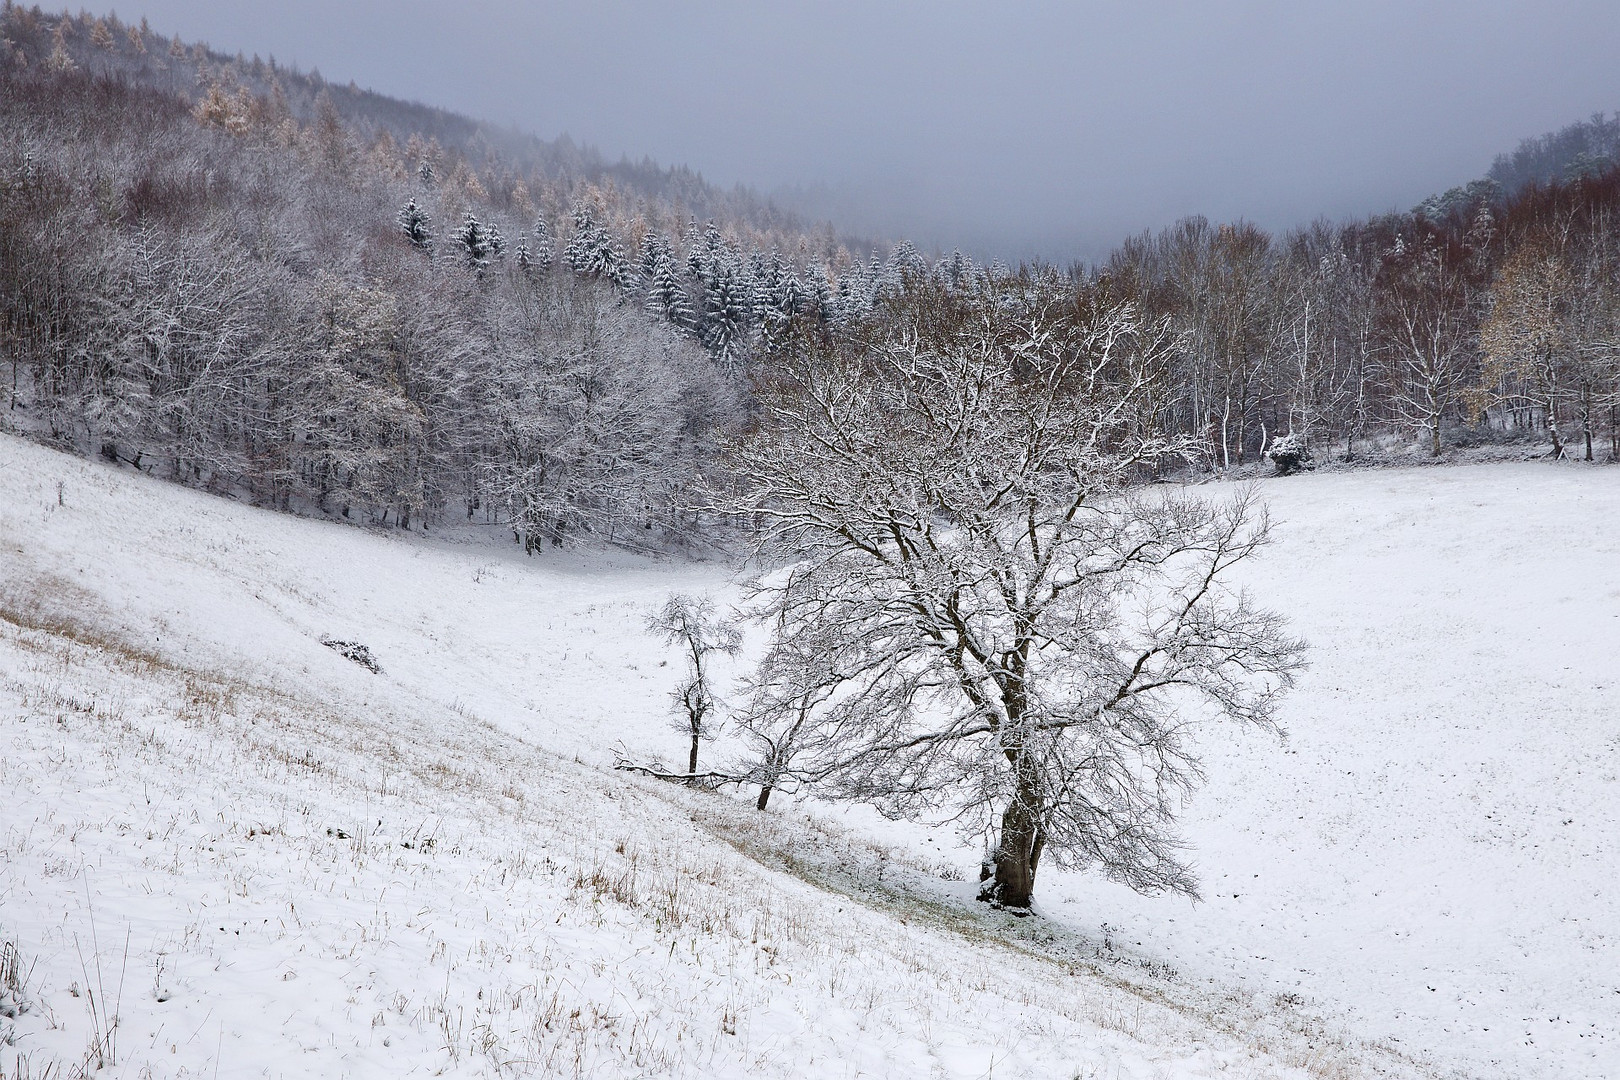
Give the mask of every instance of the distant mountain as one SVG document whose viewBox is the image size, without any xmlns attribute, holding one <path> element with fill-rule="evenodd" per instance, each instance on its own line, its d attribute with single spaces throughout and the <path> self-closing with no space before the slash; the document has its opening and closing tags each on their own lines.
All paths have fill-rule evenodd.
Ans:
<svg viewBox="0 0 1620 1080">
<path fill-rule="evenodd" d="M 1510 194 L 1532 184 L 1543 184 L 1577 179 L 1602 173 L 1620 163 L 1620 111 L 1607 117 L 1599 111 L 1587 120 L 1576 122 L 1554 132 L 1523 140 L 1514 151 L 1497 157 L 1486 177 Z"/>
<path fill-rule="evenodd" d="M 1437 225 L 1455 216 L 1463 221 L 1471 217 L 1482 204 L 1494 204 L 1517 195 L 1528 187 L 1561 184 L 1602 175 L 1620 165 L 1620 111 L 1609 117 L 1599 113 L 1555 131 L 1522 140 L 1514 151 L 1497 156 L 1486 176 L 1432 195 L 1412 209 L 1414 215 Z"/>
</svg>

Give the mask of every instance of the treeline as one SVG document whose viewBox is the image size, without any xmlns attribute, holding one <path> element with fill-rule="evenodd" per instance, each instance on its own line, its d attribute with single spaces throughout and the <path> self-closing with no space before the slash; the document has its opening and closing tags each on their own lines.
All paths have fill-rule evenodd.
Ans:
<svg viewBox="0 0 1620 1080">
<path fill-rule="evenodd" d="M 1413 212 L 1342 225 L 1322 223 L 1275 238 L 1249 224 L 1214 226 L 1199 217 L 1125 244 L 1102 270 L 1152 311 L 1165 314 L 1182 334 L 1166 423 L 1176 430 L 1207 435 L 1221 465 L 1254 460 L 1277 435 L 1292 434 L 1323 450 L 1335 442 L 1352 459 L 1370 436 L 1412 435 L 1437 457 L 1448 444 L 1518 435 L 1546 440 L 1557 457 L 1575 448 L 1589 461 L 1604 444 L 1612 457 L 1620 450 L 1620 168 L 1549 185 L 1528 184 L 1511 198 L 1498 197 L 1490 184 L 1453 191 L 1443 214 L 1433 199 Z"/>
<path fill-rule="evenodd" d="M 1516 193 L 1531 184 L 1545 184 L 1599 175 L 1620 165 L 1620 113 L 1607 116 L 1598 112 L 1587 120 L 1573 123 L 1557 131 L 1524 140 L 1512 153 L 1500 155 L 1494 162 L 1485 179 L 1509 193 Z"/>
<path fill-rule="evenodd" d="M 1128 243 L 1096 269 L 982 267 L 959 253 L 929 259 L 904 242 L 879 259 L 738 194 L 731 204 L 682 171 L 647 168 L 648 187 L 499 149 L 471 122 L 253 61 L 227 58 L 110 18 L 51 16 L 6 4 L 0 23 L 0 356 L 10 373 L 6 426 L 209 490 L 376 523 L 426 526 L 451 517 L 507 525 L 528 545 L 588 534 L 618 542 L 665 541 L 692 531 L 690 486 L 717 468 L 721 435 L 749 425 L 753 385 L 785 342 L 866 333 L 921 288 L 980 294 L 1034 308 L 1065 292 L 1124 307 L 1169 335 L 1150 400 L 1162 435 L 1207 440 L 1217 466 L 1254 462 L 1282 434 L 1321 453 L 1360 455 L 1378 438 L 1418 439 L 1434 455 L 1455 442 L 1524 434 L 1592 455 L 1616 451 L 1620 171 L 1610 170 L 1515 192 L 1485 182 L 1445 193 L 1409 214 L 1272 236 L 1255 227 L 1192 220 Z M 698 217 L 688 187 L 720 213 Z"/>
</svg>

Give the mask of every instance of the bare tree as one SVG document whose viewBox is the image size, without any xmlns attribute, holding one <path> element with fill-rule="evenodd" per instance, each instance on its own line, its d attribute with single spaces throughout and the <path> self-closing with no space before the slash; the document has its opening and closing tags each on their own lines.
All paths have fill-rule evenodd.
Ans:
<svg viewBox="0 0 1620 1080">
<path fill-rule="evenodd" d="M 1382 339 L 1396 371 L 1391 387 L 1397 410 L 1410 426 L 1428 435 L 1431 456 L 1439 456 L 1442 450 L 1442 431 L 1445 420 L 1457 410 L 1470 375 L 1473 319 L 1466 282 L 1458 260 L 1430 237 L 1409 246 L 1402 238 L 1386 255 L 1381 269 Z"/>
<path fill-rule="evenodd" d="M 1611 460 L 1620 460 L 1620 374 L 1620 256 L 1611 214 L 1604 212 L 1603 221 L 1593 237 L 1581 246 L 1574 270 L 1575 294 L 1572 300 L 1572 330 L 1577 352 L 1575 391 L 1585 448 L 1585 460 L 1593 461 L 1593 438 L 1598 419 L 1606 412 L 1609 426 Z"/>
<path fill-rule="evenodd" d="M 1572 409 L 1579 425 L 1585 460 L 1592 461 L 1596 417 L 1614 401 L 1615 377 L 1617 290 L 1614 284 L 1614 257 L 1601 238 L 1586 240 L 1570 236 L 1567 225 L 1562 231 L 1525 238 L 1505 261 L 1491 292 L 1490 314 L 1480 335 L 1487 376 L 1496 384 L 1503 399 L 1518 398 L 1543 412 L 1556 458 L 1566 453 L 1561 417 Z"/>
<path fill-rule="evenodd" d="M 755 808 L 764 811 L 774 790 L 796 787 L 799 777 L 794 765 L 799 760 L 820 760 L 835 752 L 840 732 L 838 725 L 824 722 L 828 702 L 848 678 L 846 672 L 858 667 L 859 655 L 851 665 L 841 654 L 842 640 L 827 627 L 817 622 L 780 622 L 764 654 L 744 683 L 750 700 L 734 717 L 734 725 L 754 759 L 751 769 L 739 774 L 752 777 L 760 786 Z"/>
<path fill-rule="evenodd" d="M 711 664 L 716 655 L 734 655 L 741 646 L 740 632 L 734 624 L 718 615 L 711 599 L 676 593 L 670 595 L 661 609 L 649 619 L 648 630 L 685 653 L 686 674 L 673 693 L 676 728 L 690 738 L 688 774 L 697 774 L 700 741 L 714 738 L 716 727 L 713 718 L 718 703 L 713 690 Z"/>
<path fill-rule="evenodd" d="M 791 571 L 761 578 L 754 596 L 773 635 L 770 656 L 787 660 L 757 676 L 754 715 L 771 715 L 793 735 L 792 760 L 776 773 L 902 815 L 938 812 L 996 835 L 982 896 L 1011 908 L 1028 908 L 1044 852 L 1070 865 L 1093 865 L 1140 890 L 1195 890 L 1172 831 L 1174 813 L 1200 772 L 1185 733 L 1194 717 L 1217 716 L 1273 730 L 1276 704 L 1300 663 L 1301 645 L 1284 635 L 1281 620 L 1226 584 L 1226 573 L 1265 543 L 1266 519 L 1251 500 L 1203 501 L 1137 485 L 1145 463 L 1198 450 L 1193 442 L 1164 440 L 1139 422 L 1137 407 L 1153 396 L 1172 342 L 1166 327 L 1097 292 L 1025 279 L 966 297 L 917 282 L 886 301 L 877 321 L 843 345 L 803 340 L 762 390 L 762 412 L 755 435 L 734 448 L 737 474 L 748 479 L 730 505 L 764 524 L 764 542 L 796 557 Z"/>
</svg>

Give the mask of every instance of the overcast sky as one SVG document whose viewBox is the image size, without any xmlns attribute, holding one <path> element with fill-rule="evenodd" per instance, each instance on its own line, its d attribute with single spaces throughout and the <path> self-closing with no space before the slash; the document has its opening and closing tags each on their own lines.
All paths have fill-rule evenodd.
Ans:
<svg viewBox="0 0 1620 1080">
<path fill-rule="evenodd" d="M 711 180 L 783 192 L 855 229 L 1010 258 L 1097 257 L 1125 235 L 1194 213 L 1275 227 L 1409 207 L 1430 193 L 1476 177 L 1520 139 L 1620 105 L 1620 1 L 1393 0 L 1190 3 L 1120 0 L 1029 3 L 869 2 L 545 2 L 541 0 L 145 0 L 143 10 L 120 9 L 125 20 L 147 15 L 154 30 L 321 70 L 322 75 L 555 137 L 564 132 L 607 153 L 690 165 Z"/>
</svg>

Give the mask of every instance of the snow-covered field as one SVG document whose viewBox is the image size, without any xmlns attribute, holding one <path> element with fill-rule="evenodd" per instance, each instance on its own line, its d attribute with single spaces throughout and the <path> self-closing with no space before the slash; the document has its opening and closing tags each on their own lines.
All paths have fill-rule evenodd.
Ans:
<svg viewBox="0 0 1620 1080">
<path fill-rule="evenodd" d="M 1477 1077 L 1620 1078 L 1620 472 L 1525 463 L 1292 477 L 1266 483 L 1280 541 L 1249 578 L 1313 645 L 1310 669 L 1287 707 L 1289 743 L 1222 733 L 1205 744 L 1209 780 L 1184 819 L 1205 879 L 1205 903 L 1147 899 L 1078 876 L 1045 882 L 1051 915 L 1097 932 L 1104 923 L 1139 952 L 1165 958 L 1188 977 L 1239 982 L 1263 995 L 1292 995 L 1351 1028 Z"/>
<path fill-rule="evenodd" d="M 0 441 L 0 937 L 17 967 L 0 975 L 0 1020 L 0 1078 L 103 1066 L 102 1076 L 541 1076 L 1604 1077 L 1620 1074 L 1620 911 L 1611 882 L 1620 877 L 1620 550 L 1620 479 L 1609 470 L 1510 465 L 1304 476 L 1265 485 L 1282 527 L 1253 584 L 1315 644 L 1311 669 L 1288 708 L 1290 743 L 1211 732 L 1208 783 L 1185 819 L 1206 881 L 1205 903 L 1135 897 L 1085 876 L 1043 872 L 1044 919 L 1013 922 L 964 901 L 978 856 L 950 836 L 785 801 L 762 818 L 733 797 L 694 794 L 607 770 L 615 743 L 675 758 L 681 747 L 661 716 L 679 661 L 640 632 L 644 613 L 670 589 L 724 589 L 725 567 L 554 553 L 528 559 L 498 535 L 399 536 L 273 515 L 3 437 Z M 376 676 L 321 645 L 323 637 L 366 643 L 383 667 Z"/>
</svg>

